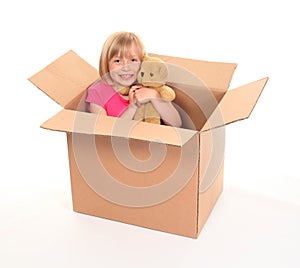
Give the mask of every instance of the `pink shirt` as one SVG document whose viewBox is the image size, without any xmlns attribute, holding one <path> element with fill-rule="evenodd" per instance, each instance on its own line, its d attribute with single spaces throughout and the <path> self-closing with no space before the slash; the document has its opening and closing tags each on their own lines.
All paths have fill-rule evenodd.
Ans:
<svg viewBox="0 0 300 268">
<path fill-rule="evenodd" d="M 93 103 L 98 105 L 105 109 L 106 112 L 108 116 L 120 117 L 127 108 L 129 104 L 129 100 L 126 100 L 122 97 L 120 95 L 113 87 L 103 82 L 96 82 L 96 83 L 89 87 L 88 90 L 87 94 L 86 101 L 88 104 L 88 110 L 89 108 L 89 103 Z"/>
</svg>

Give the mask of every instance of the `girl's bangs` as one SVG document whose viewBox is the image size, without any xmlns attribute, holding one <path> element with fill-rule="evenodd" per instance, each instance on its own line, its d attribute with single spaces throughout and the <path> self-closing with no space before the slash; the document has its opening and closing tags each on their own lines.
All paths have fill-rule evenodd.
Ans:
<svg viewBox="0 0 300 268">
<path fill-rule="evenodd" d="M 133 45 L 136 45 L 138 55 L 137 55 L 141 60 L 143 56 L 143 52 L 139 45 L 133 40 L 121 40 L 124 42 L 119 42 L 115 44 L 115 45 L 111 47 L 111 50 L 109 54 L 109 59 L 113 58 L 115 56 L 122 58 L 127 57 L 125 58 L 130 58 L 134 55 L 131 54 L 131 49 Z"/>
</svg>

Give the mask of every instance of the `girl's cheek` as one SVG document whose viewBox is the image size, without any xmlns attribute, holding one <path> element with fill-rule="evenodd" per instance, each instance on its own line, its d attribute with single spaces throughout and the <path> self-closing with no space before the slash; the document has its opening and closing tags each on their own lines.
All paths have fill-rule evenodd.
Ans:
<svg viewBox="0 0 300 268">
<path fill-rule="evenodd" d="M 109 69 L 110 71 L 116 69 L 116 65 L 114 64 L 109 64 Z"/>
<path fill-rule="evenodd" d="M 136 73 L 140 70 L 140 63 L 136 63 L 138 64 L 134 64 L 133 69 L 134 69 Z"/>
</svg>

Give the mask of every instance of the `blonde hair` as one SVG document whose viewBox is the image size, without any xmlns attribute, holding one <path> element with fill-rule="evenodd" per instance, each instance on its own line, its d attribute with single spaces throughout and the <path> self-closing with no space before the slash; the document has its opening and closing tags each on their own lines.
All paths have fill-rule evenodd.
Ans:
<svg viewBox="0 0 300 268">
<path fill-rule="evenodd" d="M 132 32 L 128 32 L 122 31 L 124 32 L 118 32 L 114 33 L 108 37 L 103 46 L 101 52 L 99 66 L 99 70 L 100 78 L 106 82 L 110 84 L 112 82 L 109 73 L 109 68 L 108 66 L 109 62 L 114 56 L 119 54 L 120 57 L 129 57 L 132 55 L 127 55 L 132 45 L 136 45 L 138 52 L 138 56 L 141 61 L 146 54 L 145 48 L 142 41 L 138 35 Z"/>
</svg>

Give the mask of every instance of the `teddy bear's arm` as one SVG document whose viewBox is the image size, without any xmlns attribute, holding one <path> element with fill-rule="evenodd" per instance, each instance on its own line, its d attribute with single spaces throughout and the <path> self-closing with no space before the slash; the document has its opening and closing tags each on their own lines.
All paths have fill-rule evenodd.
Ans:
<svg viewBox="0 0 300 268">
<path fill-rule="evenodd" d="M 171 87 L 164 85 L 160 87 L 159 90 L 158 90 L 162 98 L 163 99 L 168 101 L 172 101 L 174 100 L 176 96 L 174 91 Z"/>
<path fill-rule="evenodd" d="M 128 95 L 130 90 L 130 87 L 125 87 L 121 89 L 120 88 L 119 93 L 122 95 Z"/>
</svg>

